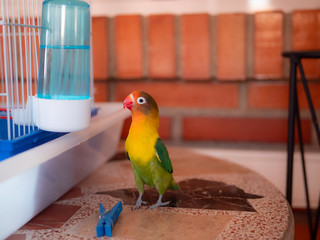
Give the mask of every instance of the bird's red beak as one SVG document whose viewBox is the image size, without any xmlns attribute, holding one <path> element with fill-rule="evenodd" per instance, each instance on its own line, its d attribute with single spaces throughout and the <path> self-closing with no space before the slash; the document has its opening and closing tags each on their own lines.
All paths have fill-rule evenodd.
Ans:
<svg viewBox="0 0 320 240">
<path fill-rule="evenodd" d="M 131 94 L 129 95 L 125 98 L 125 99 L 123 103 L 123 107 L 129 109 L 131 112 L 132 107 L 134 103 L 134 100 L 132 94 Z"/>
</svg>

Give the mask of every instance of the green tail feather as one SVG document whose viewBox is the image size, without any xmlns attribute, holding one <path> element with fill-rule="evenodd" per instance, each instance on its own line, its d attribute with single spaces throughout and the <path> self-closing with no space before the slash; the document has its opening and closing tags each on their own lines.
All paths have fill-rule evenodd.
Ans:
<svg viewBox="0 0 320 240">
<path fill-rule="evenodd" d="M 178 184 L 173 180 L 172 181 L 170 188 L 171 189 L 175 190 L 179 190 L 180 188 Z"/>
</svg>

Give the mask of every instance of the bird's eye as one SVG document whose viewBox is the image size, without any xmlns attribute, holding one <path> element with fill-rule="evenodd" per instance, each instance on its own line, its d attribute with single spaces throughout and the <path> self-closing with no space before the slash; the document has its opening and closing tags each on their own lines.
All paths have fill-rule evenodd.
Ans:
<svg viewBox="0 0 320 240">
<path fill-rule="evenodd" d="M 141 97 L 137 98 L 137 103 L 142 104 L 146 103 L 146 102 L 145 98 Z"/>
</svg>

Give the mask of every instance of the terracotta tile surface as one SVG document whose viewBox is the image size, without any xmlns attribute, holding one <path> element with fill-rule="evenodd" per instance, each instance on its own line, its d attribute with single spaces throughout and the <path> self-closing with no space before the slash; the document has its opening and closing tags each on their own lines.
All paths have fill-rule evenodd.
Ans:
<svg viewBox="0 0 320 240">
<path fill-rule="evenodd" d="M 149 76 L 150 78 L 171 79 L 176 77 L 176 66 L 175 27 L 175 15 L 152 15 L 147 18 L 148 23 L 148 47 L 147 45 L 148 53 L 148 62 Z"/>
<path fill-rule="evenodd" d="M 25 230 L 39 230 L 46 229 L 59 228 L 63 226 L 69 219 L 71 217 L 82 207 L 78 206 L 68 205 L 56 204 L 52 204 L 47 208 L 31 220 L 24 226 L 20 229 Z"/>
<path fill-rule="evenodd" d="M 218 80 L 244 80 L 246 76 L 245 69 L 245 42 L 246 24 L 245 22 L 246 18 L 245 14 L 219 14 L 217 18 L 217 76 Z"/>
<path fill-rule="evenodd" d="M 142 37 L 142 23 L 141 16 L 137 15 L 122 15 L 114 17 L 115 31 L 115 43 L 116 73 L 116 77 L 121 78 L 127 79 L 134 78 L 141 78 L 143 74 L 143 68 Z"/>
<path fill-rule="evenodd" d="M 228 118 L 220 117 L 222 118 L 206 117 L 185 117 L 183 121 L 183 138 L 186 140 L 202 140 L 206 141 L 210 140 L 219 141 L 231 141 L 254 142 L 283 143 L 287 142 L 287 119 L 249 118 Z M 302 120 L 303 140 L 306 143 L 310 143 L 310 133 L 311 125 L 310 120 Z"/>
<path fill-rule="evenodd" d="M 105 17 L 93 17 L 92 20 L 92 39 L 93 57 L 94 75 L 94 79 L 107 79 L 109 74 L 108 67 L 109 63 L 108 58 L 108 51 L 109 53 L 108 44 L 108 19 Z"/>
<path fill-rule="evenodd" d="M 297 10 L 292 13 L 292 50 L 320 50 L 320 10 Z M 302 62 L 307 79 L 308 78 L 320 78 L 320 60 L 310 59 L 304 59 Z"/>
<path fill-rule="evenodd" d="M 190 14 L 186 15 L 181 15 L 181 58 L 182 78 L 188 80 L 201 80 L 210 78 L 210 49 L 209 18 L 209 14 Z"/>
<path fill-rule="evenodd" d="M 75 187 L 69 191 L 65 194 L 58 200 L 62 201 L 60 200 L 65 200 L 74 198 L 83 196 L 82 191 L 81 193 L 81 188 L 77 187 Z"/>
<path fill-rule="evenodd" d="M 273 12 L 263 12 L 255 13 L 254 18 L 254 42 L 255 40 L 254 48 L 255 57 L 254 64 L 255 70 L 254 77 L 258 79 L 280 79 L 283 74 L 283 58 L 281 54 L 283 50 L 283 25 L 284 17 L 283 12 L 277 11 Z"/>
<path fill-rule="evenodd" d="M 116 83 L 115 88 L 115 101 L 122 101 L 130 93 L 134 90 L 142 90 L 147 92 L 153 96 L 157 102 L 159 106 L 164 107 L 170 106 L 181 107 L 196 107 L 205 108 L 209 107 L 218 108 L 236 108 L 238 105 L 238 85 L 234 84 L 220 83 L 221 84 L 203 83 L 164 83 L 141 83 L 135 82 L 130 84 L 122 83 Z M 169 89 L 173 94 L 168 94 Z"/>
<path fill-rule="evenodd" d="M 308 238 L 306 239 L 311 239 L 310 236 L 308 222 L 308 217 L 307 210 L 305 209 L 293 209 L 293 211 L 295 222 L 295 230 L 294 239 L 297 240 L 303 239 Z M 318 240 L 320 239 L 319 230 L 318 228 L 318 232 L 316 240 Z M 311 210 L 314 211 L 314 217 L 316 214 L 315 210 Z"/>
<path fill-rule="evenodd" d="M 5 240 L 26 240 L 26 234 L 14 234 L 12 235 Z"/>
</svg>

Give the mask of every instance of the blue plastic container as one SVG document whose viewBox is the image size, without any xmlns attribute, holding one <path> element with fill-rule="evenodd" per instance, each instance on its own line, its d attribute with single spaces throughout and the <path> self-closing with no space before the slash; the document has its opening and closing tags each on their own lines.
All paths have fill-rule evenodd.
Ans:
<svg viewBox="0 0 320 240">
<path fill-rule="evenodd" d="M 12 140 L 8 140 L 8 132 L 7 119 L 0 119 L 0 161 L 32 148 L 40 145 L 54 139 L 55 139 L 67 133 L 62 133 L 50 132 L 37 129 L 32 130 L 27 126 L 20 126 L 14 125 L 15 129 L 14 130 L 16 133 L 20 129 L 21 134 L 25 129 L 26 133 L 24 136 L 16 138 Z"/>
<path fill-rule="evenodd" d="M 15 124 L 13 125 L 15 129 L 10 128 L 12 136 L 14 131 L 17 133 L 19 129 L 22 134 L 25 130 L 25 134 L 12 140 L 8 140 L 8 132 L 7 119 L 4 118 L 0 119 L 0 161 L 13 156 L 17 154 L 50 141 L 67 134 L 67 132 L 56 132 L 44 131 L 37 128 L 33 129 L 28 126 L 17 125 Z M 99 109 L 97 108 L 93 108 L 91 111 L 91 116 L 97 116 Z M 0 111 L 0 116 L 5 114 L 5 112 Z M 12 127 L 12 119 L 10 124 Z"/>
<path fill-rule="evenodd" d="M 91 108 L 90 85 L 91 76 L 90 65 L 90 7 L 88 3 L 78 0 L 45 0 L 42 6 L 42 15 L 40 45 L 40 54 L 39 73 L 38 88 L 36 113 L 37 125 L 40 129 L 57 132 L 76 131 L 82 130 L 88 127 L 90 123 L 90 112 Z"/>
<path fill-rule="evenodd" d="M 40 61 L 38 91 L 38 98 L 65 100 L 90 99 L 90 10 L 89 5 L 85 2 L 77 0 L 48 0 L 43 2 L 42 9 L 42 16 L 40 44 Z"/>
<path fill-rule="evenodd" d="M 90 98 L 90 10 L 89 5 L 85 2 L 77 0 L 48 0 L 43 2 L 42 9 L 42 16 L 40 44 L 40 60 L 38 94 L 38 98 L 55 99 L 86 99 Z"/>
</svg>

